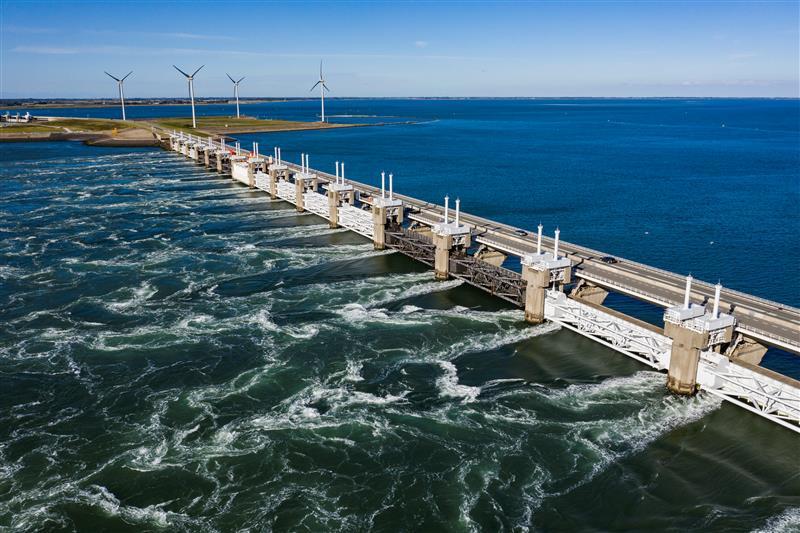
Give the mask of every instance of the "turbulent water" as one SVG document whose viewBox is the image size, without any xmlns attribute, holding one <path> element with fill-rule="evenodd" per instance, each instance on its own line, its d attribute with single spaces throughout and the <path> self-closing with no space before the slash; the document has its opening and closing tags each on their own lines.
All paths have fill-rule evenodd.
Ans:
<svg viewBox="0 0 800 533">
<path fill-rule="evenodd" d="M 681 399 L 665 393 L 664 376 L 595 343 L 551 325 L 525 326 L 521 312 L 456 281 L 435 282 L 428 270 L 398 254 L 374 251 L 370 242 L 344 230 L 330 230 L 322 220 L 199 169 L 178 156 L 157 150 L 102 150 L 67 143 L 2 145 L 0 180 L 0 527 L 15 531 L 235 531 L 460 531 L 659 530 L 794 531 L 800 528 L 799 440 L 793 433 L 707 395 Z"/>
</svg>

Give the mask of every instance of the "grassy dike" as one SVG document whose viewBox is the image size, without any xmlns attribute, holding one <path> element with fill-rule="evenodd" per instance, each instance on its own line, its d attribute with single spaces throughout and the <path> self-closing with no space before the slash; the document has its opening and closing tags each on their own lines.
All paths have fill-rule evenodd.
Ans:
<svg viewBox="0 0 800 533">
<path fill-rule="evenodd" d="M 109 146 L 146 146 L 155 145 L 156 141 L 149 126 L 145 126 L 133 121 L 128 121 L 105 119 L 60 118 L 51 120 L 40 120 L 30 123 L 5 123 L 0 130 L 0 142 L 75 140 L 83 141 L 90 145 Z"/>
<path fill-rule="evenodd" d="M 5 123 L 0 129 L 0 142 L 75 140 L 79 140 L 91 145 L 104 146 L 145 146 L 156 145 L 157 141 L 153 133 L 153 128 L 181 131 L 198 135 L 221 136 L 245 133 L 256 133 L 338 128 L 360 126 L 356 124 L 333 124 L 318 122 L 308 122 L 277 120 L 265 120 L 246 117 L 198 117 L 197 128 L 192 128 L 191 118 L 164 118 L 126 121 L 110 119 L 59 118 L 48 120 L 40 120 L 30 123 Z"/>
<path fill-rule="evenodd" d="M 277 120 L 266 120 L 247 117 L 236 118 L 232 117 L 212 116 L 214 117 L 197 117 L 197 129 L 192 129 L 192 122 L 190 118 L 175 118 L 153 119 L 148 122 L 166 129 L 198 134 L 221 135 L 243 133 L 255 133 L 337 128 L 359 126 L 354 124 L 334 124 L 318 122 L 308 122 Z"/>
</svg>

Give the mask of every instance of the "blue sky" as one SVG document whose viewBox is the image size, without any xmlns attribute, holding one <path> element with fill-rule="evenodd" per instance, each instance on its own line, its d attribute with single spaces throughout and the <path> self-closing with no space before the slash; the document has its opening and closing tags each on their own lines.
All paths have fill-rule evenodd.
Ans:
<svg viewBox="0 0 800 533">
<path fill-rule="evenodd" d="M 103 74 L 104 69 L 119 75 L 134 70 L 125 87 L 128 97 L 186 96 L 186 82 L 170 67 L 174 63 L 186 71 L 205 64 L 194 85 L 199 96 L 225 96 L 233 92 L 224 72 L 247 77 L 241 87 L 241 96 L 305 96 L 316 79 L 319 61 L 323 59 L 332 96 L 798 96 L 800 1 L 777 2 L 412 2 L 304 2 L 282 3 L 250 2 L 43 2 L 0 0 L 0 97 L 116 97 L 116 85 Z"/>
</svg>

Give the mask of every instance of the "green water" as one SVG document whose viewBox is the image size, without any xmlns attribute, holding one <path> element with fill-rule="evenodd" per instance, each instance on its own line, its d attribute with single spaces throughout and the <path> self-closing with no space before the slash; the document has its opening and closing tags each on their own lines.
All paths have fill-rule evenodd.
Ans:
<svg viewBox="0 0 800 533">
<path fill-rule="evenodd" d="M 796 434 L 711 397 L 677 398 L 664 392 L 665 377 L 617 353 L 554 325 L 526 326 L 521 312 L 456 281 L 434 282 L 432 273 L 399 254 L 374 251 L 368 241 L 344 230 L 330 230 L 322 220 L 199 169 L 178 156 L 155 150 L 95 150 L 76 145 L 38 144 L 3 153 L 0 207 L 0 529 L 19 531 L 571 531 L 648 530 L 793 531 L 800 525 L 799 443 Z"/>
</svg>

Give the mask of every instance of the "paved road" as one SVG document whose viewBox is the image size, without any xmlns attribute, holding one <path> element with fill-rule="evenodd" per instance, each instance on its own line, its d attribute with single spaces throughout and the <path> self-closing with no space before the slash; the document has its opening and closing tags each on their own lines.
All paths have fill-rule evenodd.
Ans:
<svg viewBox="0 0 800 533">
<path fill-rule="evenodd" d="M 682 303 L 685 284 L 684 276 L 665 271 L 620 258 L 616 264 L 607 264 L 599 259 L 607 254 L 562 241 L 558 249 L 573 261 L 575 275 L 606 289 L 627 294 L 635 298 L 665 307 Z M 723 288 L 721 296 L 721 310 L 737 317 L 737 330 L 750 337 L 800 355 L 800 310 L 787 306 Z M 519 256 L 536 251 L 536 236 L 521 236 L 518 228 L 496 223 L 467 214 L 461 214 L 464 222 L 473 226 L 477 241 L 510 254 Z M 693 283 L 692 298 L 697 304 L 713 301 L 714 286 L 697 280 Z M 442 221 L 441 209 L 424 208 L 418 213 L 412 214 L 411 218 L 427 224 Z M 545 237 L 543 241 L 543 248 L 552 252 L 553 240 Z"/>
</svg>

